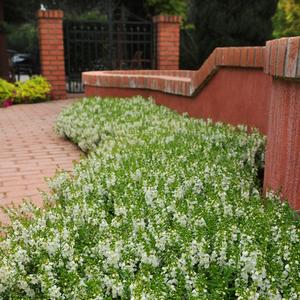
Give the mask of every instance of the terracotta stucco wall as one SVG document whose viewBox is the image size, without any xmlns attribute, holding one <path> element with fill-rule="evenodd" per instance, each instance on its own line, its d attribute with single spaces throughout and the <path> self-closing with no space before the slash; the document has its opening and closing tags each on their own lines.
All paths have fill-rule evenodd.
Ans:
<svg viewBox="0 0 300 300">
<path fill-rule="evenodd" d="M 186 112 L 193 117 L 206 118 L 210 118 L 215 121 L 219 121 L 229 123 L 234 125 L 243 124 L 260 129 L 265 135 L 267 133 L 269 96 L 271 91 L 271 87 L 272 79 L 261 71 L 257 70 L 248 70 L 237 68 L 222 68 L 201 91 L 192 97 L 180 96 L 163 92 L 146 89 L 116 88 L 89 86 L 85 86 L 85 95 L 90 96 L 107 96 L 128 97 L 136 95 L 141 95 L 145 97 L 153 97 L 156 103 L 164 105 L 181 113 Z"/>
</svg>

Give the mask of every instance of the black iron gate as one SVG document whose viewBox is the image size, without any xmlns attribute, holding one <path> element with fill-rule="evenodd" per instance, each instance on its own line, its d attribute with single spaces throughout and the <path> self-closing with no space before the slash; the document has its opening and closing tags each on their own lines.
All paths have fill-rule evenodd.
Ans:
<svg viewBox="0 0 300 300">
<path fill-rule="evenodd" d="M 67 84 L 67 91 L 71 93 L 83 92 L 83 86 L 81 80 L 81 73 L 85 71 L 124 69 L 151 69 L 155 68 L 154 26 L 152 22 L 147 20 L 141 19 L 127 11 L 125 8 L 121 8 L 118 12 L 114 14 L 113 18 L 108 18 L 105 22 L 85 21 L 64 21 L 64 37 L 65 61 Z"/>
</svg>

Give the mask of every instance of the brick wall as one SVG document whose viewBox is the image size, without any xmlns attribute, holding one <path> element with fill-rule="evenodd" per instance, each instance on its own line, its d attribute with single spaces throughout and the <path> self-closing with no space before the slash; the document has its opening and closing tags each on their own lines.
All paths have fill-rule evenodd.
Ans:
<svg viewBox="0 0 300 300">
<path fill-rule="evenodd" d="M 157 69 L 166 70 L 178 70 L 179 68 L 180 31 L 180 27 L 181 17 L 177 16 L 168 16 L 161 15 L 153 17 L 153 21 L 156 26 L 156 65 Z"/>
<path fill-rule="evenodd" d="M 66 98 L 65 72 L 64 57 L 63 28 L 63 12 L 59 10 L 51 10 L 43 11 L 39 10 L 37 13 L 40 54 L 41 74 L 46 77 L 52 86 L 52 95 L 51 95 L 53 99 L 62 99 Z"/>
</svg>

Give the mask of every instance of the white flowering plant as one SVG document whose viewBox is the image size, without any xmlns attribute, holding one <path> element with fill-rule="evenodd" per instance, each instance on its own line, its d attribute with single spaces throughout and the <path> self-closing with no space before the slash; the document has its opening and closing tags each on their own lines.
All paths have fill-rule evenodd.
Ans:
<svg viewBox="0 0 300 300">
<path fill-rule="evenodd" d="M 0 298 L 5 299 L 300 299 L 300 226 L 298 217 L 285 202 L 280 202 L 276 195 L 261 196 L 261 183 L 258 177 L 258 171 L 263 165 L 264 139 L 256 130 L 249 134 L 244 126 L 236 127 L 182 116 L 140 97 L 130 99 L 86 98 L 65 109 L 58 118 L 55 127 L 57 133 L 71 140 L 87 153 L 87 157 L 75 164 L 71 174 L 61 170 L 48 182 L 52 192 L 45 195 L 45 207 L 42 211 L 28 201 L 17 209 L 6 209 L 12 221 L 0 243 Z"/>
</svg>

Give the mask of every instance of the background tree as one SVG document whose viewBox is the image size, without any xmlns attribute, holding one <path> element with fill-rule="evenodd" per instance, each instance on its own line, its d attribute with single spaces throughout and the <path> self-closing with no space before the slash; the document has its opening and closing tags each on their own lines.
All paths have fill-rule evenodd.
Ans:
<svg viewBox="0 0 300 300">
<path fill-rule="evenodd" d="M 36 11 L 40 8 L 41 2 L 48 9 L 60 9 L 64 11 L 65 18 L 69 19 L 94 20 L 102 20 L 106 18 L 106 13 L 109 6 L 113 8 L 123 5 L 130 11 L 138 16 L 146 18 L 160 13 L 177 14 L 185 15 L 187 0 L 143 0 L 139 1 L 117 0 L 30 0 L 9 0 L 4 3 L 5 16 L 8 45 L 9 48 L 16 50 L 20 52 L 31 53 L 35 57 L 37 56 L 38 48 L 36 16 Z"/>
<path fill-rule="evenodd" d="M 8 54 L 6 48 L 6 41 L 4 27 L 3 7 L 3 0 L 0 0 L 0 78 L 9 79 L 9 67 Z"/>
<path fill-rule="evenodd" d="M 193 29 L 188 31 L 187 40 L 182 42 L 189 48 L 183 53 L 182 60 L 185 64 L 184 68 L 198 68 L 202 63 L 216 47 L 225 46 L 255 46 L 264 45 L 266 41 L 272 37 L 272 17 L 276 10 L 277 0 L 254 0 L 250 1 L 238 0 L 190 0 L 189 15 L 188 21 L 193 25 Z"/>
<path fill-rule="evenodd" d="M 287 36 L 293 36 L 300 35 L 300 0 L 279 0 L 277 9 L 276 13 L 273 18 L 273 29 L 274 27 L 273 36 L 276 38 Z"/>
<path fill-rule="evenodd" d="M 188 0 L 146 0 L 145 4 L 148 9 L 152 9 L 152 15 L 156 15 L 162 13 L 173 15 L 179 15 L 185 17 L 188 3 Z"/>
<path fill-rule="evenodd" d="M 35 19 L 35 13 L 39 9 L 41 1 L 48 9 L 60 9 L 64 10 L 66 18 L 77 19 L 93 19 L 98 20 L 105 17 L 105 10 L 109 2 L 114 7 L 124 5 L 133 13 L 141 17 L 149 17 L 161 13 L 183 15 L 185 22 L 183 26 L 181 45 L 181 68 L 192 69 L 198 68 L 201 64 L 217 46 L 251 46 L 264 45 L 267 40 L 272 38 L 272 17 L 276 10 L 278 0 L 254 0 L 250 1 L 238 0 L 144 0 L 138 1 L 116 0 L 28 0 L 10 0 L 5 2 L 5 18 L 7 23 L 9 45 L 12 49 L 33 53 L 37 37 Z M 277 13 L 273 20 L 277 36 L 288 35 L 296 31 L 296 24 L 300 24 L 300 0 L 280 0 Z"/>
<path fill-rule="evenodd" d="M 130 11 L 141 16 L 152 15 L 161 13 L 185 15 L 188 0 L 142 0 L 138 1 L 118 0 L 41 0 L 10 0 L 5 2 L 5 16 L 6 22 L 17 24 L 28 22 L 34 19 L 36 11 L 39 9 L 41 2 L 47 9 L 62 9 L 67 17 L 75 18 L 82 15 L 87 14 L 87 12 L 92 12 L 103 13 L 109 1 L 113 7 L 116 7 L 122 5 L 126 6 Z"/>
</svg>

